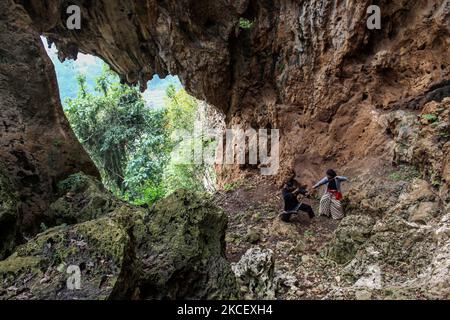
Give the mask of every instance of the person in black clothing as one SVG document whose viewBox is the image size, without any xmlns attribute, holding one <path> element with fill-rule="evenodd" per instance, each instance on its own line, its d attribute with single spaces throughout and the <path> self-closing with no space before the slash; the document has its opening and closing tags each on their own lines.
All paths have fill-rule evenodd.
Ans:
<svg viewBox="0 0 450 320">
<path fill-rule="evenodd" d="M 303 188 L 297 187 L 297 184 L 295 180 L 291 179 L 291 180 L 287 182 L 284 186 L 282 190 L 282 194 L 284 202 L 284 212 L 280 215 L 281 221 L 288 222 L 292 214 L 298 214 L 298 211 L 302 211 L 308 213 L 309 217 L 312 219 L 315 215 L 312 207 L 306 204 L 299 202 L 297 198 L 298 195 L 301 194 L 305 196 L 309 196 L 307 190 Z"/>
</svg>

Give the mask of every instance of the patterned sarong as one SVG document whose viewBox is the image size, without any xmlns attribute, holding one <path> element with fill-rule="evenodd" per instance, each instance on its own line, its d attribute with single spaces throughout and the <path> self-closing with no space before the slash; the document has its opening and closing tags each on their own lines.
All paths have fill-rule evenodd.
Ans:
<svg viewBox="0 0 450 320">
<path fill-rule="evenodd" d="M 335 196 L 331 193 L 327 192 L 321 199 L 320 203 L 319 214 L 319 215 L 324 216 L 330 217 L 336 220 L 342 219 L 344 216 L 344 214 L 341 202 L 342 201 L 336 200 Z"/>
</svg>

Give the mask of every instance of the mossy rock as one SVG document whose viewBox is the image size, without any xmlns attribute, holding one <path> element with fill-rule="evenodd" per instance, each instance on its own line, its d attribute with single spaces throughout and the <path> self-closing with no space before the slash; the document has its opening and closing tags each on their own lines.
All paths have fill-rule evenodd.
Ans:
<svg viewBox="0 0 450 320">
<path fill-rule="evenodd" d="M 80 173 L 76 173 L 58 184 L 58 193 L 62 196 L 50 205 L 48 215 L 53 226 L 64 224 L 74 224 L 88 221 L 99 218 L 114 210 L 119 205 L 119 201 L 112 196 L 103 186 L 101 183 L 94 178 Z"/>
<path fill-rule="evenodd" d="M 12 184 L 6 173 L 6 170 L 0 165 L 0 260 L 2 260 L 8 256 L 15 247 L 18 227 L 17 219 L 18 221 L 18 200 Z"/>
<path fill-rule="evenodd" d="M 125 230 L 120 224 L 109 218 L 104 218 L 97 220 L 70 227 L 57 227 L 37 236 L 36 238 L 24 245 L 19 247 L 15 253 L 5 261 L 0 262 L 0 299 L 52 299 L 102 299 L 125 298 L 131 296 L 132 292 L 126 288 L 133 288 L 135 283 L 132 272 L 127 272 L 132 250 L 130 238 Z M 67 284 L 68 279 L 74 275 L 68 273 L 72 267 L 79 268 L 81 285 L 79 289 L 71 287 Z"/>
<path fill-rule="evenodd" d="M 238 294 L 235 278 L 229 263 L 225 257 L 225 232 L 227 225 L 227 217 L 224 212 L 213 204 L 209 196 L 185 190 L 178 190 L 166 198 L 160 201 L 149 211 L 128 206 L 123 206 L 113 212 L 112 216 L 130 231 L 135 244 L 136 262 L 134 268 L 140 270 L 138 285 L 141 299 L 229 299 L 236 298 Z"/>
<path fill-rule="evenodd" d="M 133 298 L 152 299 L 228 299 L 237 297 L 236 281 L 229 264 L 225 257 L 225 230 L 227 223 L 227 216 L 210 202 L 209 198 L 187 191 L 178 191 L 161 201 L 151 210 L 125 205 L 121 205 L 104 217 L 71 226 L 60 226 L 46 231 L 24 245 L 20 246 L 10 258 L 0 263 L 0 299 L 129 299 Z M 71 275 L 66 272 L 70 266 L 76 266 L 81 272 L 81 290 L 71 290 L 67 285 L 67 280 Z"/>
<path fill-rule="evenodd" d="M 333 238 L 329 245 L 325 248 L 324 255 L 340 264 L 348 263 L 355 255 L 359 247 L 370 237 L 375 221 L 370 215 L 349 215 L 342 220 L 337 230 L 336 230 Z"/>
<path fill-rule="evenodd" d="M 135 234 L 136 240 L 141 243 L 138 252 L 143 264 L 142 291 L 147 298 L 158 299 L 229 299 L 237 296 L 236 282 L 230 266 L 225 257 L 225 232 L 227 225 L 227 216 L 223 211 L 214 205 L 208 197 L 184 190 L 178 190 L 165 199 L 157 203 L 151 215 L 151 219 L 145 224 L 144 234 Z"/>
<path fill-rule="evenodd" d="M 246 241 L 251 244 L 255 244 L 261 241 L 261 232 L 260 234 L 259 230 L 256 230 L 250 229 L 252 230 L 249 230 L 245 238 Z"/>
</svg>

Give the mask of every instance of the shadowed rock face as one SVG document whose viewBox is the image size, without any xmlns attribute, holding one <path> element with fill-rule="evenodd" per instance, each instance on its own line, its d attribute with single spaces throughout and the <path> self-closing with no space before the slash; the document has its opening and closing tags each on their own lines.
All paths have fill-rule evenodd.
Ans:
<svg viewBox="0 0 450 320">
<path fill-rule="evenodd" d="M 4 169 L 0 165 L 0 260 L 4 259 L 11 253 L 16 243 L 18 224 L 18 205 L 17 194 L 15 194 L 14 189 L 10 180 Z"/>
<path fill-rule="evenodd" d="M 155 73 L 164 76 L 170 73 L 180 76 L 189 89 L 199 98 L 207 100 L 225 110 L 229 100 L 229 90 L 231 86 L 230 57 L 230 39 L 235 32 L 237 23 L 248 1 L 191 1 L 136 1 L 132 0 L 122 1 L 78 1 L 82 9 L 82 29 L 73 33 L 66 28 L 65 14 L 68 3 L 64 1 L 20 1 L 33 18 L 34 26 L 51 40 L 57 43 L 60 59 L 76 58 L 78 51 L 94 54 L 104 59 L 121 77 L 123 81 L 132 84 L 140 83 L 143 89 Z"/>
<path fill-rule="evenodd" d="M 31 26 L 31 22 L 25 11 L 11 1 L 0 1 L 0 40 L 1 44 L 0 55 L 0 162 L 5 166 L 9 176 L 18 192 L 20 222 L 21 230 L 28 234 L 35 234 L 41 222 L 45 220 L 44 213 L 55 196 L 57 182 L 80 170 L 98 177 L 97 170 L 75 137 L 64 115 L 60 102 L 57 83 L 52 63 L 46 54 L 38 34 Z"/>
<path fill-rule="evenodd" d="M 49 222 L 48 226 L 55 226 L 65 224 L 73 224 L 80 223 L 96 219 L 109 213 L 116 208 L 119 202 L 98 180 L 80 173 L 71 176 L 58 184 L 58 193 L 61 197 L 50 205 L 47 215 Z"/>
</svg>

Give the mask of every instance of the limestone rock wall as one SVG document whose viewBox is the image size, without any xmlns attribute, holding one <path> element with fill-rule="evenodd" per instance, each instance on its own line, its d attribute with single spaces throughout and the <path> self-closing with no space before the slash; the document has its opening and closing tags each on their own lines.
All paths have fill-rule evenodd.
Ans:
<svg viewBox="0 0 450 320">
<path fill-rule="evenodd" d="M 10 255 L 15 246 L 18 235 L 19 220 L 18 211 L 18 202 L 17 195 L 4 167 L 0 166 L 0 261 Z"/>
<path fill-rule="evenodd" d="M 18 193 L 20 227 L 27 234 L 35 234 L 44 218 L 44 214 L 50 203 L 56 196 L 56 186 L 59 181 L 80 170 L 98 177 L 97 170 L 73 133 L 64 115 L 60 102 L 56 77 L 52 64 L 46 53 L 37 31 L 31 27 L 31 21 L 26 12 L 11 0 L 0 1 L 0 150 L 0 161 L 4 166 Z"/>
<path fill-rule="evenodd" d="M 228 125 L 251 126 L 255 128 L 277 128 L 281 130 L 281 171 L 279 182 L 292 170 L 306 179 L 313 179 L 324 166 L 334 166 L 353 172 L 358 167 L 393 162 L 395 148 L 390 130 L 379 119 L 388 113 L 399 110 L 416 117 L 430 100 L 439 103 L 450 94 L 449 71 L 450 8 L 447 0 L 418 1 L 374 1 L 381 8 L 382 30 L 369 30 L 366 26 L 370 1 L 347 1 L 325 0 L 293 1 L 272 0 L 260 1 L 132 1 L 77 1 L 82 10 L 82 30 L 68 30 L 65 24 L 65 1 L 18 1 L 29 13 L 36 29 L 56 44 L 61 59 L 76 58 L 78 51 L 99 56 L 121 75 L 124 82 L 139 84 L 144 90 L 146 82 L 155 72 L 162 76 L 168 73 L 177 74 L 190 92 L 226 113 Z M 230 167 L 223 171 L 223 179 L 233 179 L 241 175 L 241 169 Z M 442 156 L 448 161 L 448 147 Z M 248 22 L 246 27 L 239 22 L 244 20 Z"/>
</svg>

